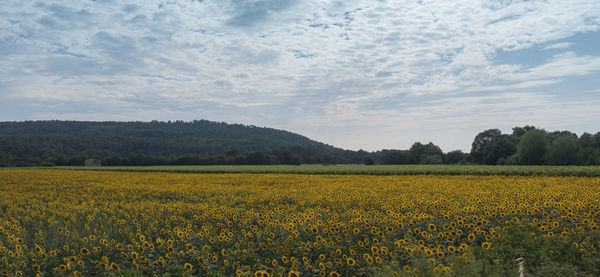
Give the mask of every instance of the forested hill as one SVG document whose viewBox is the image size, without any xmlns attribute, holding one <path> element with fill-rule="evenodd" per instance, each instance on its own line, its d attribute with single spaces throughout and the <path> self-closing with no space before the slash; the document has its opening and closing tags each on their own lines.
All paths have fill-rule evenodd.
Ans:
<svg viewBox="0 0 600 277">
<path fill-rule="evenodd" d="M 46 121 L 0 122 L 0 165 L 52 163 L 58 165 L 78 165 L 88 158 L 101 159 L 104 164 L 122 165 L 127 164 L 265 164 L 276 163 L 280 164 L 315 163 L 355 163 L 364 161 L 366 152 L 347 151 L 309 139 L 303 136 L 286 131 L 268 128 L 202 120 L 196 120 L 189 122 L 180 121 L 170 122 L 96 122 L 74 121 Z"/>
</svg>

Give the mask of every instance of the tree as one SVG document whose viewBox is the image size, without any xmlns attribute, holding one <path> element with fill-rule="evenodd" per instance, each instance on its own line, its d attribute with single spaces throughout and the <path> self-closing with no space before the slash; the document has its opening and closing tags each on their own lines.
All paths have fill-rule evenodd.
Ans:
<svg viewBox="0 0 600 277">
<path fill-rule="evenodd" d="M 551 143 L 546 151 L 545 158 L 546 164 L 553 165 L 576 165 L 581 163 L 580 149 L 577 137 L 576 135 L 564 135 L 557 138 Z"/>
<path fill-rule="evenodd" d="M 246 160 L 248 164 L 258 165 L 259 164 L 271 164 L 272 162 L 272 158 L 268 155 L 264 153 L 259 151 L 255 151 L 247 155 Z"/>
<path fill-rule="evenodd" d="M 295 155 L 290 158 L 290 164 L 295 165 L 301 165 L 302 161 L 302 159 L 299 155 Z"/>
<path fill-rule="evenodd" d="M 469 154 L 465 153 L 460 150 L 456 150 L 446 153 L 444 163 L 449 164 L 456 164 L 464 162 L 468 159 Z"/>
<path fill-rule="evenodd" d="M 569 131 L 555 131 L 547 134 L 550 140 L 550 143 L 556 139 L 560 137 L 567 136 L 573 136 L 577 139 L 577 135 Z"/>
<path fill-rule="evenodd" d="M 512 135 L 518 137 L 522 136 L 525 133 L 530 130 L 536 129 L 536 127 L 535 126 L 531 126 L 527 125 L 523 127 L 515 127 L 512 129 L 513 131 Z"/>
<path fill-rule="evenodd" d="M 419 162 L 422 164 L 441 164 L 443 163 L 443 159 L 442 156 L 438 155 L 425 154 L 421 155 L 420 160 Z"/>
<path fill-rule="evenodd" d="M 486 146 L 496 139 L 497 137 L 501 136 L 501 131 L 498 129 L 488 129 L 476 135 L 472 144 L 470 155 L 471 159 L 476 163 L 483 163 L 485 154 L 485 150 Z"/>
<path fill-rule="evenodd" d="M 505 160 L 516 152 L 517 139 L 512 136 L 504 134 L 495 138 L 484 147 L 483 156 L 483 163 L 491 165 L 497 165 L 499 160 Z"/>
<path fill-rule="evenodd" d="M 412 164 L 416 164 L 423 163 L 422 158 L 429 156 L 439 156 L 440 160 L 440 164 L 443 159 L 444 154 L 440 147 L 430 142 L 424 145 L 419 142 L 415 142 L 409 150 L 410 161 Z M 431 162 L 431 158 L 428 158 L 427 162 Z M 434 159 L 437 161 L 437 158 Z"/>
<path fill-rule="evenodd" d="M 581 150 L 582 152 L 582 156 L 581 154 L 582 160 L 582 164 L 587 165 L 600 165 L 600 148 L 587 148 Z"/>
<path fill-rule="evenodd" d="M 594 138 L 591 134 L 586 132 L 581 135 L 579 139 L 579 144 L 581 148 L 591 148 L 595 146 L 594 139 Z"/>
<path fill-rule="evenodd" d="M 593 138 L 594 142 L 594 147 L 596 148 L 600 148 L 600 132 L 597 132 L 594 136 Z"/>
<path fill-rule="evenodd" d="M 382 153 L 383 154 L 381 158 L 381 164 L 410 164 L 411 162 L 410 155 L 409 151 L 405 150 L 383 150 Z"/>
<path fill-rule="evenodd" d="M 548 139 L 544 130 L 532 129 L 526 132 L 522 135 L 519 143 L 517 146 L 517 159 L 519 164 L 528 165 L 540 165 L 544 163 L 544 157 L 547 147 L 548 142 L 547 141 Z"/>
</svg>

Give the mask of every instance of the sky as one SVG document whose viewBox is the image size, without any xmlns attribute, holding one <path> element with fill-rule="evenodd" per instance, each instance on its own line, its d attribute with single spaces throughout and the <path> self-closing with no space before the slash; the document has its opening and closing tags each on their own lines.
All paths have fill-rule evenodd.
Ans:
<svg viewBox="0 0 600 277">
<path fill-rule="evenodd" d="M 47 120 L 135 121 L 204 119 L 269 127 L 291 131 L 334 146 L 356 150 L 407 149 L 416 141 L 437 143 L 445 152 L 457 149 L 469 152 L 474 136 L 483 130 L 497 128 L 508 134 L 514 126 L 534 125 L 550 131 L 561 130 L 596 133 L 600 128 L 600 0 L 490 1 L 464 0 L 371 1 L 279 0 L 174 0 L 170 1 L 78 0 L 52 0 L 38 1 L 2 0 L 0 12 L 0 121 Z"/>
</svg>

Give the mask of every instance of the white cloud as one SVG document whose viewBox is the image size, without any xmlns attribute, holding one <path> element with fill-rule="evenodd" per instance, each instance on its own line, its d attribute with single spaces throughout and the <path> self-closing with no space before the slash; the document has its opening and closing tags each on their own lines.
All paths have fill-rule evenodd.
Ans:
<svg viewBox="0 0 600 277">
<path fill-rule="evenodd" d="M 567 42 L 563 42 L 561 43 L 557 43 L 549 45 L 543 48 L 546 50 L 555 49 L 564 49 L 569 48 L 574 45 L 572 44 L 574 43 Z"/>
<path fill-rule="evenodd" d="M 376 126 L 380 130 L 395 132 L 399 124 L 418 134 L 420 116 L 435 118 L 436 113 L 458 120 L 456 107 L 468 106 L 472 114 L 484 113 L 492 108 L 469 98 L 459 98 L 461 102 L 451 101 L 450 97 L 462 97 L 466 93 L 498 94 L 505 98 L 507 92 L 531 92 L 537 88 L 555 85 L 570 77 L 597 75 L 600 68 L 600 54 L 561 53 L 546 60 L 537 60 L 534 67 L 525 63 L 503 64 L 495 57 L 498 51 L 515 51 L 535 46 L 558 50 L 571 47 L 574 42 L 553 43 L 586 32 L 597 31 L 600 24 L 600 4 L 584 0 L 564 1 L 405 1 L 202 1 L 80 1 L 54 0 L 37 3 L 9 0 L 0 12 L 0 92 L 11 95 L 10 101 L 28 100 L 87 103 L 90 110 L 86 113 L 53 111 L 57 117 L 67 115 L 84 119 L 87 114 L 104 114 L 94 109 L 122 109 L 124 113 L 145 109 L 144 118 L 156 110 L 156 116 L 175 115 L 196 116 L 213 116 L 215 120 L 241 121 L 258 125 L 281 124 L 275 127 L 286 129 L 286 124 L 303 134 L 306 129 L 335 130 L 334 126 Z M 447 99 L 453 105 L 428 101 L 436 110 L 422 103 L 431 98 Z M 351 133 L 350 129 L 337 130 L 331 137 Z M 410 111 L 410 115 L 394 113 L 394 107 Z M 390 121 L 377 114 L 401 118 Z M 555 106 L 556 97 L 543 104 Z M 199 114 L 187 111 L 195 108 L 203 112 Z M 137 112 L 130 112 L 130 119 L 136 119 Z M 14 116 L 0 113 L 0 119 Z M 270 106 L 271 112 L 260 111 Z M 452 123 L 440 117 L 440 122 Z M 346 146 L 359 145 L 351 141 Z"/>
<path fill-rule="evenodd" d="M 591 74 L 600 71 L 600 56 L 578 56 L 575 52 L 569 51 L 553 56 L 547 63 L 531 68 L 525 69 L 520 72 L 516 72 L 507 79 L 523 81 L 550 78 L 557 78 L 569 76 L 579 76 Z"/>
</svg>

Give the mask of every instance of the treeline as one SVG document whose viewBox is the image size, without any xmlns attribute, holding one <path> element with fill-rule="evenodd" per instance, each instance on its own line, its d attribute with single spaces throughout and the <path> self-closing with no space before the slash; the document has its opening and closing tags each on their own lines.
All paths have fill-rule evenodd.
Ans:
<svg viewBox="0 0 600 277">
<path fill-rule="evenodd" d="M 478 134 L 473 141 L 469 159 L 474 163 L 494 165 L 510 164 L 527 165 L 600 165 L 600 132 L 595 134 L 585 133 L 578 137 L 575 133 L 568 131 L 559 131 L 549 132 L 532 126 L 514 127 L 511 134 L 503 134 L 497 129 L 489 129 Z"/>
<path fill-rule="evenodd" d="M 271 150 L 257 151 L 253 151 L 242 153 L 236 150 L 232 150 L 222 154 L 208 153 L 181 155 L 176 157 L 135 154 L 127 157 L 119 156 L 112 156 L 101 160 L 103 166 L 143 166 L 166 165 L 269 165 L 280 164 L 299 165 L 304 163 L 309 164 L 332 164 L 339 163 L 340 160 L 349 161 L 354 164 L 363 162 L 365 154 L 358 153 L 353 151 L 343 151 L 347 154 L 338 153 L 344 157 L 338 157 L 328 154 L 320 153 L 314 149 L 287 146 Z M 90 157 L 82 155 L 68 157 L 68 156 L 61 155 L 56 158 L 52 158 L 42 161 L 37 160 L 19 161 L 11 165 L 15 166 L 78 166 L 83 165 L 85 160 Z"/>
<path fill-rule="evenodd" d="M 569 131 L 559 131 L 549 132 L 533 126 L 514 127 L 511 134 L 504 134 L 498 129 L 489 129 L 478 134 L 474 139 L 470 153 L 464 153 L 459 150 L 443 153 L 439 147 L 432 143 L 426 144 L 416 143 L 408 150 L 385 150 L 374 153 L 373 160 L 381 164 L 474 164 L 501 165 L 600 165 L 600 132 L 595 134 L 585 133 L 579 136 Z"/>
<path fill-rule="evenodd" d="M 504 134 L 498 129 L 488 129 L 476 135 L 469 153 L 457 150 L 444 153 L 440 147 L 430 142 L 426 144 L 416 142 L 407 150 L 384 150 L 373 152 L 345 150 L 315 141 L 294 133 L 268 128 L 202 120 L 186 122 L 182 121 L 166 122 L 102 122 L 54 121 L 0 122 L 0 166 L 81 166 L 87 158 L 101 159 L 103 165 L 215 165 L 304 164 L 475 164 L 502 165 L 508 164 L 523 165 L 600 165 L 600 131 L 594 135 L 585 133 L 580 136 L 568 131 L 549 132 L 532 126 L 514 127 L 511 134 Z"/>
</svg>

